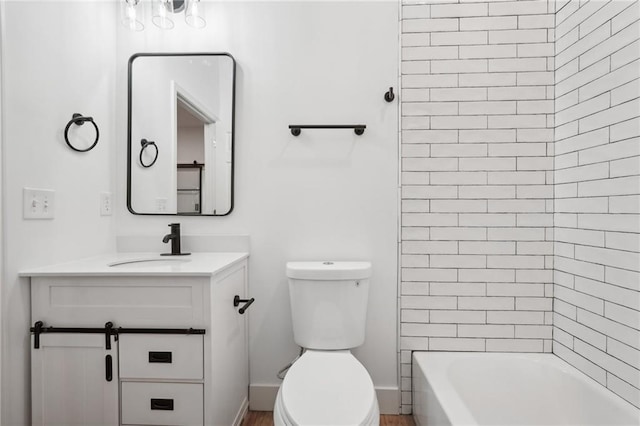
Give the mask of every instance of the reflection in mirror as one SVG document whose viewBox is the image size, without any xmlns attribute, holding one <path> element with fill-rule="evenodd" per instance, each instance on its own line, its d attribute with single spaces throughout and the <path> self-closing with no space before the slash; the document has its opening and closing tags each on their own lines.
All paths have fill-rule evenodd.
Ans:
<svg viewBox="0 0 640 426">
<path fill-rule="evenodd" d="M 129 60 L 129 106 L 128 209 L 135 214 L 224 215 L 230 213 L 233 207 L 233 169 L 235 61 L 229 54 L 136 54 Z M 140 152 L 142 139 L 155 142 L 158 154 L 156 162 L 150 167 L 143 167 L 153 161 L 157 151 L 151 148 Z"/>
</svg>

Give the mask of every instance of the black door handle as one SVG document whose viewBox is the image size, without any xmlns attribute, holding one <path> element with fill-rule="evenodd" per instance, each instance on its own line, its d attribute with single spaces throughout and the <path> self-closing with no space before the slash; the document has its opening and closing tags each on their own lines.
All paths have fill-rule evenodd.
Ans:
<svg viewBox="0 0 640 426">
<path fill-rule="evenodd" d="M 239 295 L 235 295 L 233 303 L 235 308 L 236 307 L 241 303 L 245 303 L 245 305 L 241 307 L 238 311 L 240 314 L 244 314 L 245 312 L 249 307 L 255 300 L 255 298 L 245 299 L 241 299 Z"/>
<path fill-rule="evenodd" d="M 150 351 L 148 354 L 148 362 L 151 363 L 172 363 L 172 352 L 166 352 Z"/>
<path fill-rule="evenodd" d="M 105 377 L 106 381 L 111 382 L 113 378 L 113 374 L 112 357 L 111 355 L 106 355 L 105 360 Z"/>
<path fill-rule="evenodd" d="M 150 399 L 150 409 L 153 410 L 158 410 L 173 411 L 174 409 L 174 400 L 172 399 L 161 399 L 154 398 Z"/>
</svg>

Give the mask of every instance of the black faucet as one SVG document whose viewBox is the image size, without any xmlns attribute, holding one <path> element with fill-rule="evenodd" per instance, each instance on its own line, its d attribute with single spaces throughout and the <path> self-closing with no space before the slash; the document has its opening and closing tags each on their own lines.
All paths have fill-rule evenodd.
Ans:
<svg viewBox="0 0 640 426">
<path fill-rule="evenodd" d="M 164 236 L 162 242 L 167 243 L 171 240 L 171 253 L 162 253 L 163 256 L 178 255 L 188 255 L 191 253 L 181 253 L 181 238 L 180 223 L 172 223 L 167 226 L 171 226 L 171 233 Z"/>
</svg>

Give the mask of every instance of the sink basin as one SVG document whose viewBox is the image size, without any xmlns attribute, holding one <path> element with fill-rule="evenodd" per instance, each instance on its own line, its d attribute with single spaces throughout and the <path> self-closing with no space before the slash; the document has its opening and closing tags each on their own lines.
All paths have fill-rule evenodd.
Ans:
<svg viewBox="0 0 640 426">
<path fill-rule="evenodd" d="M 125 268 L 148 267 L 157 267 L 178 266 L 185 263 L 191 262 L 191 259 L 187 258 L 176 258 L 165 257 L 161 258 L 133 259 L 114 262 L 107 265 L 110 267 Z"/>
</svg>

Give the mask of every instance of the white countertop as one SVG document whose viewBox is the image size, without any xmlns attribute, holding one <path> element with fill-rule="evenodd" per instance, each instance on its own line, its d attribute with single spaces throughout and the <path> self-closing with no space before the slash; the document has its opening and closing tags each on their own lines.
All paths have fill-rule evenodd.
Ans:
<svg viewBox="0 0 640 426">
<path fill-rule="evenodd" d="M 249 254 L 244 252 L 230 253 L 225 252 L 205 253 L 200 252 L 185 256 L 161 256 L 157 253 L 119 253 L 83 259 L 75 261 L 19 271 L 19 275 L 25 277 L 86 276 L 212 276 L 218 272 L 244 259 L 248 258 Z"/>
</svg>

